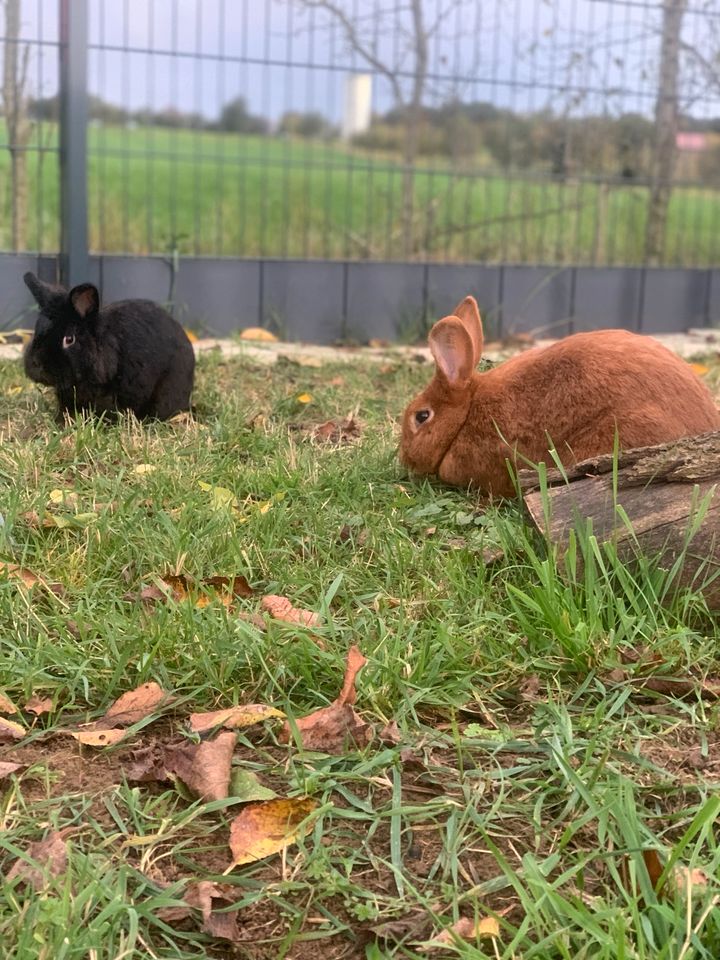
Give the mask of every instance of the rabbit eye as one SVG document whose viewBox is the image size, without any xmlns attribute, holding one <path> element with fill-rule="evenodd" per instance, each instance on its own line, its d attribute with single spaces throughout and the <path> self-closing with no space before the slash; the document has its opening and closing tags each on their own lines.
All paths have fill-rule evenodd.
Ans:
<svg viewBox="0 0 720 960">
<path fill-rule="evenodd" d="M 63 339 L 63 348 L 68 348 L 74 344 L 75 340 L 75 335 L 66 335 Z"/>
<path fill-rule="evenodd" d="M 431 410 L 424 409 L 416 412 L 415 416 L 415 420 L 418 425 L 422 424 L 428 421 L 431 417 Z"/>
</svg>

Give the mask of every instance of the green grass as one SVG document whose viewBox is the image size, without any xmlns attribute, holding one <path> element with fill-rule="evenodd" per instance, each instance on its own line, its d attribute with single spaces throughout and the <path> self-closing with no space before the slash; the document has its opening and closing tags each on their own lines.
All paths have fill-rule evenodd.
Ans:
<svg viewBox="0 0 720 960">
<path fill-rule="evenodd" d="M 346 149 L 341 144 L 153 128 L 128 130 L 94 125 L 89 130 L 90 241 L 92 250 L 141 254 L 166 252 L 176 246 L 188 255 L 402 259 L 401 166 L 393 156 Z M 454 172 L 446 158 L 419 162 L 414 183 L 413 255 L 421 258 L 513 262 L 631 264 L 643 262 L 648 188 L 621 184 L 606 187 L 574 181 L 563 183 L 519 173 L 514 179 L 497 173 L 487 158 L 480 157 Z M 684 186 L 675 188 L 670 206 L 664 261 L 669 264 L 708 265 L 717 262 L 719 247 L 720 191 Z M 59 241 L 58 165 L 56 153 L 28 151 L 29 191 L 28 248 L 55 251 Z M 9 192 L 0 219 L 0 249 L 10 248 Z M 37 131 L 33 143 L 52 149 L 57 141 L 56 128 L 47 124 Z M 0 178 L 9 183 L 9 153 L 0 149 Z"/>
<path fill-rule="evenodd" d="M 54 426 L 52 400 L 26 381 L 16 363 L 0 364 L 0 481 L 3 485 L 0 559 L 18 562 L 67 588 L 59 598 L 0 579 L 0 689 L 19 705 L 32 693 L 54 697 L 56 711 L 35 721 L 25 743 L 0 748 L 0 761 L 14 756 L 29 767 L 0 785 L 0 873 L 51 827 L 75 826 L 68 869 L 39 897 L 12 881 L 0 890 L 0 936 L 5 954 L 19 958 L 300 958 L 421 958 L 419 944 L 462 917 L 497 917 L 501 936 L 454 945 L 454 956 L 533 960 L 697 960 L 719 956 L 717 797 L 718 705 L 695 698 L 672 700 L 617 672 L 623 647 L 649 645 L 670 676 L 718 672 L 716 630 L 699 595 L 664 596 L 664 577 L 650 565 L 633 572 L 614 561 L 611 549 L 580 537 L 588 564 L 577 582 L 526 527 L 516 506 L 486 508 L 473 496 L 406 478 L 395 459 L 395 420 L 405 400 L 427 378 L 427 369 L 399 361 L 389 370 L 366 362 L 315 369 L 285 362 L 271 367 L 205 355 L 198 366 L 197 423 Z M 403 739 L 328 758 L 279 744 L 273 721 L 239 734 L 234 763 L 283 795 L 309 794 L 320 806 L 308 834 L 285 855 L 221 875 L 229 863 L 228 824 L 240 807 L 235 799 L 205 804 L 167 786 L 126 783 L 122 770 L 136 748 L 179 732 L 187 712 L 241 703 L 270 703 L 299 717 L 328 703 L 339 693 L 346 651 L 355 642 L 369 660 L 358 681 L 358 711 L 378 728 L 395 719 Z M 238 614 L 256 609 L 255 600 L 241 601 L 238 611 L 173 602 L 147 610 L 127 598 L 154 574 L 179 569 L 193 575 L 244 574 L 261 593 L 277 593 L 324 615 L 320 646 L 307 632 L 277 623 L 262 631 Z M 150 679 L 178 696 L 175 716 L 141 726 L 126 744 L 96 752 L 52 732 L 103 711 L 116 697 Z M 235 948 L 199 932 L 198 922 L 171 925 L 158 915 L 195 878 L 229 883 L 245 943 Z M 657 849 L 663 864 L 703 868 L 710 881 L 691 898 L 653 889 L 641 854 Z M 313 443 L 296 427 L 356 409 L 365 427 L 360 443 L 337 447 Z M 242 517 L 217 508 L 199 482 L 228 487 L 242 505 Z M 75 507 L 48 506 L 55 488 L 77 494 Z M 47 512 L 68 519 L 65 528 L 37 525 Z M 505 556 L 488 567 L 482 550 L 499 547 Z M 155 465 L 155 472 L 134 472 L 140 462 Z M 252 503 L 276 498 L 264 513 Z"/>
</svg>

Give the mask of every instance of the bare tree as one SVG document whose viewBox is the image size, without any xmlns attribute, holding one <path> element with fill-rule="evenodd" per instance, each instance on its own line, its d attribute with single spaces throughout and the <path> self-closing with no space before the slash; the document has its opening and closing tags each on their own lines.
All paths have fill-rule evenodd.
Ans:
<svg viewBox="0 0 720 960">
<path fill-rule="evenodd" d="M 646 232 L 645 253 L 646 262 L 653 266 L 661 262 L 664 246 L 668 211 L 672 189 L 672 180 L 675 168 L 679 107 L 679 86 L 681 35 L 683 18 L 688 0 L 664 0 L 658 85 L 655 112 L 655 141 Z"/>
<path fill-rule="evenodd" d="M 414 251 L 414 177 L 423 119 L 423 102 L 428 80 L 429 44 L 442 22 L 465 0 L 450 0 L 440 5 L 433 23 L 426 22 L 423 0 L 409 0 L 405 3 L 378 1 L 370 12 L 366 6 L 364 14 L 354 15 L 350 12 L 351 4 L 345 0 L 296 0 L 304 8 L 324 11 L 340 28 L 349 50 L 358 56 L 377 74 L 385 78 L 391 89 L 395 107 L 403 119 L 404 129 L 402 157 L 402 196 L 401 219 L 403 256 L 411 256 Z M 384 36 L 400 38 L 391 55 L 389 48 L 384 55 L 378 40 L 380 22 Z"/>
<path fill-rule="evenodd" d="M 16 251 L 27 249 L 27 220 L 28 198 L 27 147 L 32 131 L 32 124 L 29 116 L 27 90 L 29 46 L 20 51 L 20 10 L 21 0 L 4 0 L 5 20 L 4 40 L 5 44 L 2 97 L 7 133 L 7 145 L 10 155 L 10 173 L 11 241 L 12 249 Z"/>
</svg>

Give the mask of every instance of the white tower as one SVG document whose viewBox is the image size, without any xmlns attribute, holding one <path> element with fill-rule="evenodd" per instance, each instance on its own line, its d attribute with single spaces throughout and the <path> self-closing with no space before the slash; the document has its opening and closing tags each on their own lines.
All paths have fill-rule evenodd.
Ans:
<svg viewBox="0 0 720 960">
<path fill-rule="evenodd" d="M 372 74 L 351 74 L 346 77 L 344 111 L 342 125 L 342 138 L 348 140 L 357 134 L 362 133 L 369 129 L 371 120 L 372 94 Z"/>
</svg>

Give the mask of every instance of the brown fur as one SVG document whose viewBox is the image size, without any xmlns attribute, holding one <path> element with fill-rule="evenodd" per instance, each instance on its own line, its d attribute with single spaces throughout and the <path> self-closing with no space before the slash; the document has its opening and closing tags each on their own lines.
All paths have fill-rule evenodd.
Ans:
<svg viewBox="0 0 720 960">
<path fill-rule="evenodd" d="M 474 370 L 482 352 L 482 324 L 475 299 L 468 297 L 458 305 L 454 315 L 437 321 L 428 338 L 436 363 L 436 374 L 427 388 L 409 404 L 404 414 L 400 452 L 402 462 L 417 474 L 438 476 L 443 482 L 458 486 L 473 485 L 498 496 L 513 496 L 514 488 L 506 462 L 552 462 L 548 450 L 553 444 L 564 465 L 613 450 L 617 430 L 621 449 L 666 442 L 685 436 L 720 429 L 720 416 L 709 391 L 685 362 L 653 339 L 620 330 L 605 330 L 573 335 L 547 348 L 530 350 L 483 374 Z M 430 420 L 417 424 L 417 411 L 431 411 Z"/>
</svg>

